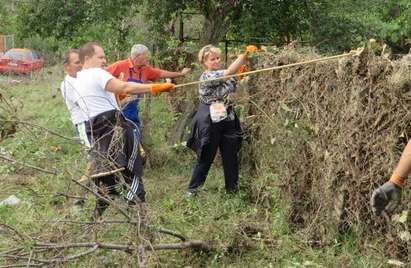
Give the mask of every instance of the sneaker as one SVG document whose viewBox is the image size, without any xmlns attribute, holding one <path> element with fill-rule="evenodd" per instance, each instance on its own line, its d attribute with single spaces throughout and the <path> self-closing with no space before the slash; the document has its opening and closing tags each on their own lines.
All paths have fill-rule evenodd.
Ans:
<svg viewBox="0 0 411 268">
<path fill-rule="evenodd" d="M 196 192 L 192 190 L 188 190 L 190 191 L 187 191 L 185 195 L 187 198 L 191 198 L 195 196 L 196 194 Z"/>
</svg>

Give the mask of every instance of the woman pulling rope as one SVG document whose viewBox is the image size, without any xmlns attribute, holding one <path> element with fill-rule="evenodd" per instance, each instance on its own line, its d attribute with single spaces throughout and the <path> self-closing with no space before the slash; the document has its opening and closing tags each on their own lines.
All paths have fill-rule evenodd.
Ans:
<svg viewBox="0 0 411 268">
<path fill-rule="evenodd" d="M 254 46 L 248 46 L 245 53 L 238 56 L 238 58 L 225 70 L 220 69 L 220 50 L 212 45 L 207 45 L 200 50 L 198 57 L 205 70 L 200 77 L 199 94 L 199 105 L 194 120 L 194 124 L 191 136 L 186 144 L 197 153 L 198 158 L 192 174 L 188 189 L 187 196 L 191 196 L 195 194 L 198 188 L 205 182 L 208 172 L 215 157 L 218 148 L 220 149 L 223 163 L 225 182 L 225 187 L 227 192 L 235 192 L 237 189 L 239 168 L 238 161 L 238 153 L 242 138 L 242 132 L 239 121 L 234 111 L 232 106 L 227 100 L 228 95 L 236 90 L 237 79 L 234 77 L 224 79 L 224 77 L 237 73 L 241 66 L 247 59 L 247 54 L 256 52 L 257 48 Z"/>
</svg>

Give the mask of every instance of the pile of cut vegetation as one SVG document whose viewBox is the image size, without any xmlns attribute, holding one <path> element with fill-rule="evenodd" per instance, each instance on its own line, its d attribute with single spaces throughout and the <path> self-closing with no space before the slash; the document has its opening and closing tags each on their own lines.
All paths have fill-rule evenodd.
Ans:
<svg viewBox="0 0 411 268">
<path fill-rule="evenodd" d="M 294 230 L 306 233 L 315 244 L 326 244 L 338 234 L 352 230 L 362 233 L 365 240 L 372 234 L 378 234 L 382 241 L 386 239 L 390 254 L 406 256 L 407 237 L 403 233 L 408 231 L 407 224 L 404 218 L 398 226 L 392 230 L 384 219 L 373 216 L 369 202 L 373 189 L 388 180 L 401 152 L 409 138 L 411 117 L 411 54 L 397 60 L 390 60 L 381 48 L 374 43 L 368 45 L 359 56 L 351 56 L 340 59 L 261 73 L 250 77 L 247 92 L 249 99 L 243 98 L 247 108 L 242 116 L 248 142 L 242 152 L 242 158 L 258 170 L 257 175 L 268 171 L 278 174 L 282 196 L 286 206 L 285 214 Z M 287 48 L 282 50 L 267 47 L 266 52 L 262 52 L 254 68 L 258 69 L 289 64 L 322 57 L 310 49 Z M 403 203 L 409 203 L 409 195 Z"/>
</svg>

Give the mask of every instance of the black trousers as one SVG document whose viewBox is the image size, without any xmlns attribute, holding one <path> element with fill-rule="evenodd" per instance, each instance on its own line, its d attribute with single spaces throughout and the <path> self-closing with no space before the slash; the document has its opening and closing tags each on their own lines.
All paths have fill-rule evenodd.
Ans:
<svg viewBox="0 0 411 268">
<path fill-rule="evenodd" d="M 94 164 L 94 174 L 111 170 L 115 167 L 125 167 L 125 170 L 121 172 L 125 181 L 123 188 L 118 185 L 118 179 L 116 175 L 111 175 L 99 178 L 95 180 L 98 187 L 99 194 L 108 196 L 119 195 L 118 189 L 128 192 L 126 197 L 130 204 L 139 201 L 145 202 L 145 193 L 143 184 L 141 179 L 142 175 L 142 162 L 138 146 L 138 142 L 133 124 L 128 121 L 116 110 L 112 110 L 100 114 L 90 120 L 86 125 L 86 130 L 89 141 L 92 146 L 90 155 Z M 100 216 L 109 204 L 99 197 L 96 201 L 96 216 Z M 121 131 L 116 134 L 115 130 Z"/>
<path fill-rule="evenodd" d="M 193 171 L 189 186 L 189 191 L 194 191 L 205 182 L 209 170 L 217 152 L 217 149 L 220 149 L 223 164 L 225 183 L 225 188 L 227 192 L 231 192 L 236 191 L 238 182 L 239 169 L 238 158 L 238 152 L 240 148 L 241 138 L 235 126 L 235 120 L 229 121 L 224 120 L 224 121 L 217 123 L 212 123 L 210 127 L 210 142 L 204 146 L 201 154 L 198 158 Z"/>
</svg>

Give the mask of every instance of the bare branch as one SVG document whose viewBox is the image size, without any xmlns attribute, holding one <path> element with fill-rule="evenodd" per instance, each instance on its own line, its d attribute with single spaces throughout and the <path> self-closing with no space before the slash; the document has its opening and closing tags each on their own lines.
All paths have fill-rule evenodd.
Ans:
<svg viewBox="0 0 411 268">
<path fill-rule="evenodd" d="M 125 169 L 126 168 L 122 167 L 120 168 L 106 172 L 104 172 L 96 174 L 89 176 L 84 175 L 78 182 L 84 182 L 90 179 L 93 179 L 102 177 L 114 174 L 120 172 L 124 171 Z"/>
<path fill-rule="evenodd" d="M 35 245 L 42 248 L 58 249 L 77 248 L 90 247 L 94 247 L 98 244 L 98 248 L 104 249 L 119 250 L 127 252 L 130 252 L 137 249 L 135 246 L 128 244 L 122 244 L 100 243 L 87 242 L 77 243 L 68 243 L 64 244 L 46 243 L 39 242 Z M 181 243 L 170 243 L 145 246 L 145 250 L 163 250 L 178 249 L 182 249 L 191 248 L 203 251 L 211 251 L 211 246 L 204 242 L 199 240 L 194 240 Z"/>
<path fill-rule="evenodd" d="M 63 196 L 67 198 L 77 199 L 86 200 L 87 200 L 87 198 L 79 196 L 70 195 L 65 193 L 59 192 L 58 192 L 54 195 L 57 196 Z"/>
<path fill-rule="evenodd" d="M 0 159 L 10 162 L 11 162 L 16 165 L 19 165 L 31 168 L 45 173 L 56 175 L 58 173 L 55 171 L 53 171 L 45 169 L 39 167 L 24 163 L 25 162 L 18 161 L 14 159 L 8 157 L 0 154 Z"/>
<path fill-rule="evenodd" d="M 26 235 L 23 235 L 13 227 L 9 225 L 2 223 L 0 223 L 0 228 L 1 226 L 5 227 L 5 228 L 10 230 L 22 240 L 23 240 L 27 239 L 32 240 L 32 238 Z M 1 228 L 0 230 L 1 232 Z"/>
<path fill-rule="evenodd" d="M 106 172 L 104 172 L 92 175 L 90 177 L 94 179 L 94 178 L 98 178 L 114 174 L 125 170 L 125 169 L 126 168 L 122 167 L 120 168 Z"/>
<path fill-rule="evenodd" d="M 181 243 L 177 243 L 161 244 L 154 245 L 151 247 L 155 250 L 161 250 L 180 249 L 184 249 L 189 248 L 196 249 L 201 251 L 208 252 L 212 250 L 212 247 L 206 243 L 202 241 L 196 240 L 191 240 L 193 241 L 189 241 Z M 145 249 L 150 250 L 151 248 L 150 246 Z"/>
<path fill-rule="evenodd" d="M 131 219 L 129 215 L 122 209 L 115 204 L 112 200 L 105 197 L 100 194 L 96 191 L 95 191 L 89 187 L 79 182 L 73 178 L 71 178 L 71 180 L 85 189 L 94 195 L 98 198 L 99 198 L 110 204 L 111 206 L 115 208 L 128 219 L 130 220 Z"/>
<path fill-rule="evenodd" d="M 184 242 L 185 240 L 186 242 L 186 237 L 174 231 L 162 228 L 159 228 L 157 231 L 161 233 L 167 234 L 173 236 L 174 236 L 178 238 Z"/>
<path fill-rule="evenodd" d="M 0 122 L 8 122 L 20 124 L 33 126 L 34 127 L 39 128 L 51 134 L 59 137 L 73 142 L 80 143 L 80 141 L 79 139 L 67 137 L 58 133 L 54 131 L 44 127 L 27 121 L 15 120 L 8 120 L 0 119 Z"/>
<path fill-rule="evenodd" d="M 62 258 L 56 258 L 49 261 L 49 263 L 55 263 L 66 262 L 82 257 L 90 254 L 94 252 L 99 248 L 99 244 L 95 244 L 92 248 L 86 251 L 76 254 L 72 255 Z"/>
</svg>

